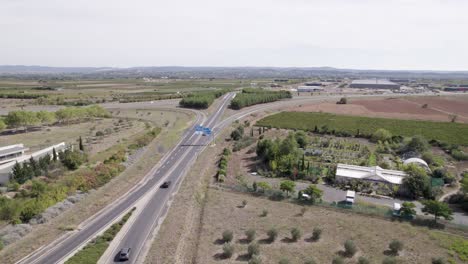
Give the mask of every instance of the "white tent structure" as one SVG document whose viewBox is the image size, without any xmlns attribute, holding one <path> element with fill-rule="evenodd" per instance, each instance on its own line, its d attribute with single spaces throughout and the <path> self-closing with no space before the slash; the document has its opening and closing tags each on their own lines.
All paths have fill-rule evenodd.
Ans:
<svg viewBox="0 0 468 264">
<path fill-rule="evenodd" d="M 410 159 L 406 159 L 403 163 L 404 165 L 415 164 L 422 167 L 427 170 L 430 171 L 429 165 L 423 160 L 419 158 L 408 158 Z"/>
<path fill-rule="evenodd" d="M 348 181 L 353 179 L 357 180 L 361 180 L 379 182 L 398 185 L 402 184 L 403 179 L 406 177 L 406 173 L 400 171 L 383 169 L 379 166 L 369 167 L 360 166 L 343 164 L 338 164 L 336 172 L 336 181 Z"/>
</svg>

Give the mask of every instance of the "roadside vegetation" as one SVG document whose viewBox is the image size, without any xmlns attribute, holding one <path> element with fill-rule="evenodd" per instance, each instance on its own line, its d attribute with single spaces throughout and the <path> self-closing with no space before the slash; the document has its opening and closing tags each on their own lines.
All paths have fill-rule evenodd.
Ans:
<svg viewBox="0 0 468 264">
<path fill-rule="evenodd" d="M 128 153 L 135 149 L 140 148 L 150 143 L 160 132 L 160 128 L 147 128 L 145 133 L 130 138 L 123 144 L 101 160 L 95 160 L 93 163 L 89 162 L 88 156 L 81 140 L 78 149 L 67 148 L 64 152 L 53 151 L 52 155 L 47 155 L 37 160 L 31 159 L 27 162 L 15 165 L 11 174 L 10 180 L 6 187 L 10 197 L 0 196 L 0 220 L 6 221 L 12 224 L 27 223 L 33 219 L 39 217 L 44 210 L 60 201 L 77 192 L 87 192 L 92 189 L 99 188 L 121 173 L 126 168 L 122 164 L 126 159 Z"/>
<path fill-rule="evenodd" d="M 64 263 L 68 264 L 92 264 L 97 263 L 108 247 L 109 245 L 127 221 L 131 216 L 135 208 L 133 208 L 130 212 L 125 215 L 120 221 L 114 224 L 108 229 L 104 233 L 103 235 L 99 236 L 92 241 L 76 254 Z"/>
<path fill-rule="evenodd" d="M 291 92 L 287 91 L 272 91 L 260 89 L 248 88 L 243 88 L 242 93 L 238 93 L 235 98 L 231 102 L 230 108 L 237 110 L 251 105 L 267 103 L 276 101 L 287 98 L 292 98 Z"/>
</svg>

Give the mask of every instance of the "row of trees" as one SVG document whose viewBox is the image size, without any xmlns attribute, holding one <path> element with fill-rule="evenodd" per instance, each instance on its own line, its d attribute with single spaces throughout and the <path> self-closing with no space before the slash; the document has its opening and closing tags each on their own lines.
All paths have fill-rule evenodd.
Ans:
<svg viewBox="0 0 468 264">
<path fill-rule="evenodd" d="M 87 160 L 87 156 L 81 151 L 74 151 L 70 149 L 66 149 L 66 150 L 57 154 L 56 150 L 53 149 L 52 155 L 47 154 L 43 156 L 36 160 L 32 157 L 26 162 L 21 163 L 16 163 L 13 168 L 10 177 L 10 182 L 15 182 L 21 184 L 25 183 L 27 181 L 39 176 L 47 176 L 49 171 L 55 167 L 59 161 L 69 170 L 75 170 L 82 164 Z"/>
<path fill-rule="evenodd" d="M 267 103 L 277 101 L 286 98 L 292 98 L 291 92 L 287 91 L 268 91 L 255 89 L 255 91 L 244 89 L 243 88 L 243 92 L 236 95 L 236 96 L 231 102 L 230 108 L 235 109 L 241 109 L 241 108 L 257 104 Z"/>
<path fill-rule="evenodd" d="M 73 107 L 66 107 L 55 112 L 43 111 L 39 111 L 37 112 L 20 110 L 16 111 L 12 111 L 7 114 L 3 120 L 0 120 L 0 130 L 5 129 L 6 127 L 14 129 L 22 127 L 26 129 L 32 126 L 39 125 L 49 125 L 56 122 L 67 123 L 85 120 L 86 119 L 102 117 L 109 117 L 110 115 L 107 110 L 97 105 L 93 105 L 85 108 Z"/>
<path fill-rule="evenodd" d="M 200 109 L 205 109 L 209 107 L 214 101 L 217 98 L 230 91 L 227 89 L 222 89 L 220 90 L 213 91 L 207 92 L 201 92 L 190 94 L 179 102 L 179 105 L 182 107 Z"/>
</svg>

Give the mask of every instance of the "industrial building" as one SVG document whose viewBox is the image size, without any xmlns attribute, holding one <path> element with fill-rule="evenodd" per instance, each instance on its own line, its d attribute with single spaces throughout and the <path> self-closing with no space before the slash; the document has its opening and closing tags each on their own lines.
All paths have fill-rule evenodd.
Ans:
<svg viewBox="0 0 468 264">
<path fill-rule="evenodd" d="M 346 182 L 352 180 L 361 180 L 394 185 L 398 185 L 402 184 L 403 180 L 407 175 L 402 171 L 382 169 L 382 168 L 378 166 L 370 167 L 342 164 L 338 164 L 336 172 L 336 180 L 339 182 Z"/>
<path fill-rule="evenodd" d="M 453 92 L 468 92 L 468 87 L 448 87 L 444 89 L 444 91 Z"/>
<path fill-rule="evenodd" d="M 378 79 L 364 79 L 360 80 L 353 80 L 349 87 L 352 88 L 358 88 L 377 89 L 400 89 L 400 85 L 396 83 L 392 82 L 388 80 Z"/>
<path fill-rule="evenodd" d="M 320 92 L 324 90 L 322 87 L 318 86 L 300 86 L 297 88 L 297 92 Z"/>
</svg>

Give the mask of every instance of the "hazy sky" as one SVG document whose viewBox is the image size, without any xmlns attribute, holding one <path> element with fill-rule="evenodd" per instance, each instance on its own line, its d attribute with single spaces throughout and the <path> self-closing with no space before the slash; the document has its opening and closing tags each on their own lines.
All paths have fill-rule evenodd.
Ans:
<svg viewBox="0 0 468 264">
<path fill-rule="evenodd" d="M 95 66 L 113 66 L 118 67 L 179 65 L 184 66 L 325 66 L 368 69 L 405 69 L 468 70 L 468 0 L 137 0 L 0 0 L 0 65 Z"/>
</svg>

